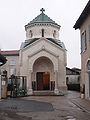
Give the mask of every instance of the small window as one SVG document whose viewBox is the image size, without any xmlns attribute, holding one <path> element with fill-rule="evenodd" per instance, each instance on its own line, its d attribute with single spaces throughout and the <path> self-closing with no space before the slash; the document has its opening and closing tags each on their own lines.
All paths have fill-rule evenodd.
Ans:
<svg viewBox="0 0 90 120">
<path fill-rule="evenodd" d="M 78 83 L 80 83 L 80 76 L 78 76 Z"/>
<path fill-rule="evenodd" d="M 88 60 L 87 65 L 87 69 L 90 70 L 90 60 Z"/>
<path fill-rule="evenodd" d="M 10 63 L 10 65 L 16 65 L 16 60 L 11 60 Z"/>
<path fill-rule="evenodd" d="M 56 30 L 54 30 L 53 35 L 54 38 L 56 38 Z"/>
<path fill-rule="evenodd" d="M 70 78 L 66 77 L 66 86 L 69 82 L 69 79 Z"/>
<path fill-rule="evenodd" d="M 30 38 L 32 38 L 33 34 L 31 30 L 29 32 Z"/>
<path fill-rule="evenodd" d="M 86 36 L 86 31 L 84 31 L 81 35 L 81 52 L 83 52 L 87 49 Z"/>
<path fill-rule="evenodd" d="M 44 29 L 42 29 L 42 37 L 44 37 Z"/>
<path fill-rule="evenodd" d="M 10 75 L 14 75 L 15 73 L 15 72 L 14 68 L 11 68 L 10 71 Z"/>
</svg>

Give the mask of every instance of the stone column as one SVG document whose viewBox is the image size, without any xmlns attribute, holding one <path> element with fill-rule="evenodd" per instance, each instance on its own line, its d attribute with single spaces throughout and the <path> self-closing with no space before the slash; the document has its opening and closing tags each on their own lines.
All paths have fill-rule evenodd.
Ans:
<svg viewBox="0 0 90 120">
<path fill-rule="evenodd" d="M 32 85 L 32 70 L 29 70 L 28 79 L 28 95 L 32 95 L 33 94 Z"/>
<path fill-rule="evenodd" d="M 55 88 L 54 92 L 55 94 L 59 94 L 58 87 L 58 71 L 56 69 L 54 73 L 55 73 Z"/>
</svg>

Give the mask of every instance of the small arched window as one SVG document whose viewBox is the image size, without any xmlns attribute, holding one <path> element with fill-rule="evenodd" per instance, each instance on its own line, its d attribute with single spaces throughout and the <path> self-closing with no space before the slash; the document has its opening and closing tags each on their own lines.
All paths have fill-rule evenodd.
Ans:
<svg viewBox="0 0 90 120">
<path fill-rule="evenodd" d="M 42 37 L 44 37 L 44 29 L 42 29 Z"/>
<path fill-rule="evenodd" d="M 87 65 L 87 69 L 90 70 L 90 60 L 88 60 Z"/>
<path fill-rule="evenodd" d="M 56 30 L 54 30 L 53 35 L 54 38 L 56 38 Z"/>
<path fill-rule="evenodd" d="M 66 86 L 69 82 L 69 79 L 70 78 L 66 77 Z"/>
<path fill-rule="evenodd" d="M 31 30 L 29 32 L 30 38 L 32 38 L 33 34 Z"/>
</svg>

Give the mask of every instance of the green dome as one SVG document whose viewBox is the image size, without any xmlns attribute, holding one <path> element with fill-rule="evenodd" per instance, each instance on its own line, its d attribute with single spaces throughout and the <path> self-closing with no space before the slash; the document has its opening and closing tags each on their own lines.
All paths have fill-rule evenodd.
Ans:
<svg viewBox="0 0 90 120">
<path fill-rule="evenodd" d="M 56 23 L 54 22 L 56 21 L 54 21 L 49 17 L 45 14 L 44 13 L 45 10 L 43 8 L 39 11 L 42 11 L 42 13 L 36 17 L 36 18 L 29 22 L 26 26 L 31 25 L 37 23 L 50 23 L 58 26 L 59 27 L 61 26 Z"/>
</svg>

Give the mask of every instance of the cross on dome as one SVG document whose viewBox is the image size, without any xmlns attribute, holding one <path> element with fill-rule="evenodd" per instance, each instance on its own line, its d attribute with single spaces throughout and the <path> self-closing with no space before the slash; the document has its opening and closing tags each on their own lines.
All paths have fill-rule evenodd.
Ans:
<svg viewBox="0 0 90 120">
<path fill-rule="evenodd" d="M 39 10 L 43 13 L 45 10 L 46 9 L 42 8 Z"/>
</svg>

